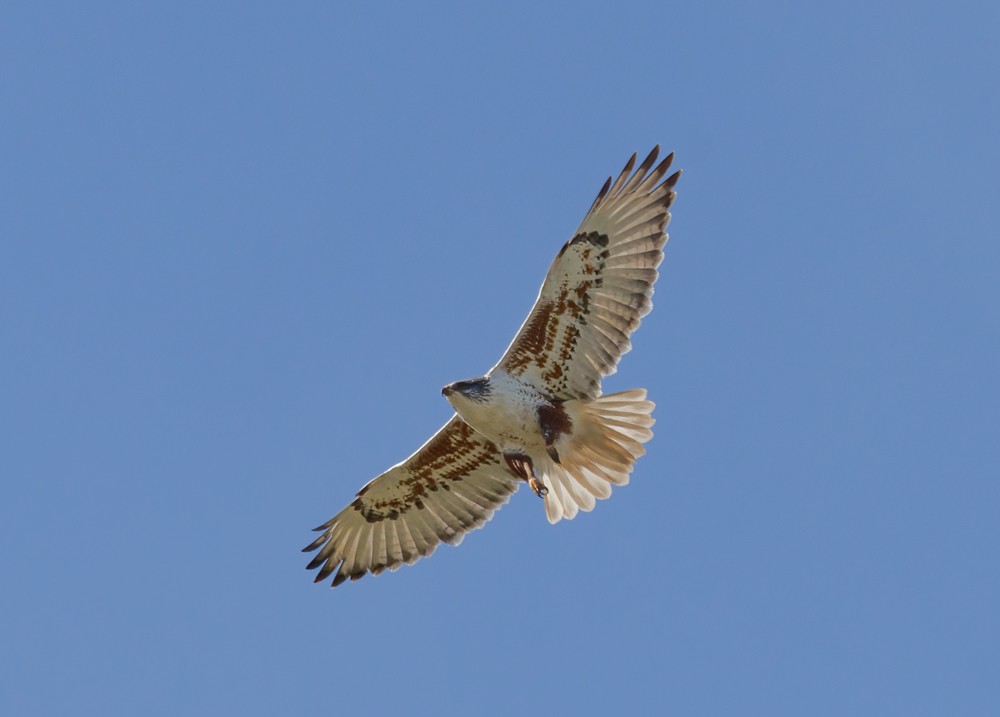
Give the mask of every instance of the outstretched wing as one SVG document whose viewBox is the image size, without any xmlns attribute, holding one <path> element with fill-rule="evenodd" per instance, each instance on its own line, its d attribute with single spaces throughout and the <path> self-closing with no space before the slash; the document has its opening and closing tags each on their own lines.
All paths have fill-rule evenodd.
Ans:
<svg viewBox="0 0 1000 717">
<path fill-rule="evenodd" d="M 303 551 L 320 550 L 307 569 L 320 568 L 315 582 L 320 582 L 336 571 L 332 585 L 337 586 L 347 579 L 358 580 L 367 573 L 378 574 L 387 568 L 393 570 L 432 553 L 441 541 L 458 546 L 466 532 L 482 526 L 519 486 L 519 481 L 508 472 L 496 447 L 455 416 L 415 453 L 363 487 L 349 506 L 316 530 L 323 533 Z"/>
<path fill-rule="evenodd" d="M 670 219 L 669 208 L 675 197 L 673 189 L 679 177 L 679 171 L 663 181 L 672 161 L 673 153 L 653 169 L 660 149 L 658 145 L 632 175 L 636 158 L 634 154 L 613 184 L 609 177 L 573 238 L 564 245 L 548 272 L 532 310 L 495 369 L 501 369 L 556 398 L 595 398 L 601 394 L 601 378 L 615 372 L 620 357 L 632 348 L 629 337 L 652 307 L 651 298 L 667 237 L 664 231 Z"/>
</svg>

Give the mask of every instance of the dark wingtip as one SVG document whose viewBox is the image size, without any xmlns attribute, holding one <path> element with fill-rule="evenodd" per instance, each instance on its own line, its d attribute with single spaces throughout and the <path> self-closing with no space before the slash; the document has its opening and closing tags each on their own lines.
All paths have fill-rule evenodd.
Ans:
<svg viewBox="0 0 1000 717">
<path fill-rule="evenodd" d="M 654 174 L 662 177 L 670 167 L 674 158 L 674 152 L 670 152 L 659 164 L 654 171 Z"/>
<path fill-rule="evenodd" d="M 327 535 L 322 535 L 309 544 L 309 545 L 302 549 L 302 552 L 308 553 L 313 551 L 317 549 L 327 542 Z"/>
<path fill-rule="evenodd" d="M 683 170 L 678 170 L 664 181 L 664 185 L 670 187 L 674 187 L 679 179 L 681 175 Z M 671 153 L 671 158 L 673 156 Z"/>
<path fill-rule="evenodd" d="M 606 180 L 598 194 L 598 200 L 604 197 L 607 193 L 611 186 L 612 182 L 612 177 L 608 176 Z"/>
<path fill-rule="evenodd" d="M 342 561 L 340 561 L 333 559 L 328 559 L 320 569 L 319 572 L 314 580 L 314 583 L 320 583 L 333 573 L 333 571 L 339 567 Z"/>
<path fill-rule="evenodd" d="M 605 198 L 611 186 L 612 181 L 612 177 L 609 176 L 596 197 L 591 206 L 591 211 Z M 563 247 L 563 252 L 568 245 L 568 242 L 567 245 Z"/>
<path fill-rule="evenodd" d="M 637 153 L 633 151 L 633 153 L 623 169 L 621 175 L 627 175 L 631 172 L 635 165 L 637 158 Z"/>
<path fill-rule="evenodd" d="M 641 167 L 646 169 L 646 172 L 652 166 L 659 154 L 660 150 L 660 146 L 658 143 L 650 152 L 642 163 Z"/>
</svg>

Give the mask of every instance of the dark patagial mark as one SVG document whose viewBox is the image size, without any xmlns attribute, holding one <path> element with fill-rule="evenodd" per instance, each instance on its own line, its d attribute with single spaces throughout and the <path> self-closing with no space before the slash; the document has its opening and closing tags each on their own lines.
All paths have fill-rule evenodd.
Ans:
<svg viewBox="0 0 1000 717">
<path fill-rule="evenodd" d="M 399 487 L 405 492 L 388 497 L 374 497 L 367 495 L 371 482 L 360 490 L 350 507 L 361 515 L 368 523 L 376 523 L 387 519 L 395 521 L 412 509 L 425 510 L 424 498 L 439 490 L 451 491 L 451 483 L 462 480 L 473 471 L 488 463 L 494 462 L 497 451 L 494 445 L 477 437 L 469 426 L 463 422 L 457 421 L 448 426 L 448 430 L 438 433 L 407 466 L 408 476 L 400 480 Z M 319 547 L 330 536 L 326 534 L 304 550 L 309 553 Z M 317 531 L 326 531 L 333 521 L 319 527 Z"/>
</svg>

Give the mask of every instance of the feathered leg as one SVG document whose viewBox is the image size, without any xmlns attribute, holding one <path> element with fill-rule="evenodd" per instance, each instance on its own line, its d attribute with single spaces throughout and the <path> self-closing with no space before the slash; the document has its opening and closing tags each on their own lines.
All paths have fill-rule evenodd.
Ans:
<svg viewBox="0 0 1000 717">
<path fill-rule="evenodd" d="M 535 475 L 532 461 L 527 455 L 518 453 L 504 453 L 503 457 L 508 466 L 515 475 L 527 482 L 536 495 L 543 498 L 548 493 L 548 489 Z"/>
</svg>

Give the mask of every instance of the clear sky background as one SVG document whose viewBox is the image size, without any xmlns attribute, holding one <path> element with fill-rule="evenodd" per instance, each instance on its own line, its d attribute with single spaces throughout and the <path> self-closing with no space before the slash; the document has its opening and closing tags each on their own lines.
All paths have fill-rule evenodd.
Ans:
<svg viewBox="0 0 1000 717">
<path fill-rule="evenodd" d="M 0 573 L 0 713 L 5 715 L 372 714 L 982 715 L 1000 713 L 1000 435 L 997 167 L 1000 162 L 1000 14 L 995 3 L 505 3 L 501 5 L 421 3 L 13 3 L 0 9 Z M 547 268 L 608 175 L 658 142 L 676 153 L 682 176 L 655 304 L 607 391 L 645 386 L 658 404 L 656 433 L 629 486 L 570 523 L 549 526 L 539 499 L 522 489 L 485 529 L 413 566 L 331 590 L 313 585 L 300 550 L 362 484 L 416 448 L 451 415 L 439 387 L 490 368 L 523 320 Z"/>
</svg>

